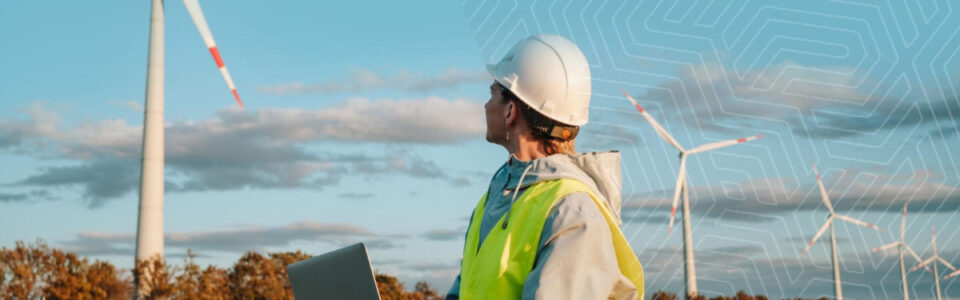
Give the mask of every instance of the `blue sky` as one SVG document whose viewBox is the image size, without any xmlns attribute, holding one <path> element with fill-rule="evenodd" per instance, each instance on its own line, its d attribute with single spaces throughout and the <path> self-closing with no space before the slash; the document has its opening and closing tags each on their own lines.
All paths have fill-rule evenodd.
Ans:
<svg viewBox="0 0 960 300">
<path fill-rule="evenodd" d="M 622 88 L 639 100 L 685 147 L 758 134 L 765 139 L 693 156 L 688 163 L 700 289 L 710 295 L 743 289 L 775 296 L 824 296 L 832 293 L 827 239 L 819 240 L 809 255 L 799 253 L 826 217 L 810 166 L 816 162 L 837 211 L 890 229 L 881 233 L 847 224 L 837 226 L 846 295 L 861 298 L 899 297 L 897 256 L 867 250 L 896 240 L 900 206 L 909 202 L 908 243 L 925 257 L 931 253 L 929 229 L 936 225 L 941 256 L 960 264 L 957 212 L 960 205 L 957 147 L 960 20 L 947 1 L 881 5 L 838 2 L 753 2 L 733 3 L 607 2 L 597 3 L 433 1 L 325 3 L 302 1 L 271 5 L 255 2 L 201 1 L 201 5 L 247 109 L 239 112 L 180 1 L 166 2 L 166 56 L 167 188 L 165 212 L 168 257 L 178 260 L 188 247 L 201 254 L 201 262 L 227 266 L 246 250 L 324 252 L 354 241 L 369 242 L 374 267 L 409 282 L 428 280 L 444 290 L 456 274 L 467 218 L 493 172 L 506 157 L 504 149 L 484 142 L 481 104 L 489 97 L 483 65 L 496 60 L 521 38 L 538 33 L 560 34 L 578 43 L 590 62 L 593 81 L 591 120 L 578 140 L 579 151 L 620 150 L 623 156 L 624 230 L 645 266 L 648 291 L 682 289 L 681 235 L 666 235 L 669 201 L 678 166 L 675 153 L 619 94 Z M 0 200 L 0 246 L 39 239 L 123 266 L 130 266 L 136 222 L 139 142 L 147 58 L 148 3 L 50 3 L 33 1 L 0 4 L 0 69 Z M 915 298 L 932 297 L 932 275 L 910 273 Z M 945 295 L 960 295 L 955 279 L 943 281 Z"/>
</svg>

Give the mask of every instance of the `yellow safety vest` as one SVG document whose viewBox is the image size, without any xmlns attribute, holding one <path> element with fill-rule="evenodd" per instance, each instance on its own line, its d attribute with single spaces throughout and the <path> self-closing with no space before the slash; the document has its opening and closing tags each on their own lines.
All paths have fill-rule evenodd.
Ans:
<svg viewBox="0 0 960 300">
<path fill-rule="evenodd" d="M 587 193 L 601 211 L 610 229 L 620 272 L 632 282 L 638 290 L 638 299 L 643 299 L 644 289 L 642 267 L 607 206 L 583 183 L 572 179 L 558 179 L 537 183 L 531 186 L 518 198 L 512 206 L 507 228 L 502 230 L 499 225 L 503 223 L 503 217 L 497 222 L 497 226 L 489 232 L 482 245 L 478 250 L 480 224 L 483 218 L 484 207 L 487 196 L 485 193 L 476 208 L 467 234 L 463 257 L 459 299 L 520 299 L 525 279 L 533 268 L 543 227 L 551 208 L 557 200 L 571 193 L 580 192 Z"/>
</svg>

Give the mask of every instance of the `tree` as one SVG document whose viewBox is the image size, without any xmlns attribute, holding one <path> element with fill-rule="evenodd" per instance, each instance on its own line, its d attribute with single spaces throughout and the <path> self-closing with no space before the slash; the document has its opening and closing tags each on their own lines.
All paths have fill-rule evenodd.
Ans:
<svg viewBox="0 0 960 300">
<path fill-rule="evenodd" d="M 200 299 L 208 299 L 212 300 L 227 299 L 230 294 L 230 285 L 227 271 L 213 266 L 208 266 L 201 274 L 199 285 L 200 295 Z"/>
<path fill-rule="evenodd" d="M 116 268 L 108 263 L 100 261 L 90 264 L 87 259 L 78 257 L 75 253 L 49 248 L 42 240 L 33 245 L 18 242 L 15 248 L 11 250 L 5 248 L 0 251 L 0 297 L 7 299 L 33 299 L 41 297 L 47 299 L 129 299 L 129 283 L 122 279 Z M 9 273 L 10 281 L 6 280 Z"/>
<path fill-rule="evenodd" d="M 42 293 L 39 287 L 40 280 L 39 274 L 43 273 L 43 262 L 47 246 L 44 242 L 38 240 L 35 247 L 27 246 L 23 241 L 17 241 L 14 248 L 9 250 L 4 247 L 0 252 L 0 261 L 4 268 L 3 273 L 8 273 L 10 280 L 4 280 L 3 288 L 0 292 L 0 296 L 4 299 L 30 299 L 39 298 Z"/>
<path fill-rule="evenodd" d="M 384 274 L 375 274 L 375 279 L 381 300 L 405 300 L 410 299 L 404 291 L 405 289 L 403 284 L 395 277 Z"/>
<path fill-rule="evenodd" d="M 196 255 L 188 249 L 187 256 L 184 260 L 184 265 L 180 274 L 175 277 L 174 284 L 173 298 L 178 299 L 188 299 L 221 300 L 226 299 L 229 295 L 229 283 L 226 270 L 220 269 L 213 266 L 209 266 L 203 270 L 194 261 Z"/>
<path fill-rule="evenodd" d="M 442 298 L 439 294 L 437 290 L 431 288 L 429 284 L 425 281 L 421 281 L 416 283 L 414 293 L 419 298 L 425 300 L 438 300 Z"/>
<path fill-rule="evenodd" d="M 125 279 L 116 268 L 110 263 L 99 260 L 88 266 L 86 273 L 87 280 L 92 287 L 92 293 L 95 295 L 93 299 L 131 299 L 132 283 L 127 276 Z"/>
<path fill-rule="evenodd" d="M 133 292 L 142 292 L 145 299 L 165 299 L 171 296 L 174 291 L 174 285 L 171 281 L 171 276 L 176 270 L 171 267 L 166 265 L 162 256 L 157 254 L 149 259 L 137 261 L 133 271 L 135 281 L 139 283 L 138 290 Z"/>
<path fill-rule="evenodd" d="M 80 259 L 73 253 L 65 253 L 58 249 L 54 249 L 45 254 L 41 264 L 42 273 L 38 275 L 45 284 L 42 289 L 42 293 L 46 299 L 94 299 L 97 295 L 96 299 L 100 299 L 107 298 L 98 290 L 94 292 L 93 287 L 86 279 L 86 267 L 87 263 L 85 259 Z"/>
<path fill-rule="evenodd" d="M 279 275 L 279 271 L 274 261 L 258 253 L 250 251 L 246 253 L 237 261 L 228 275 L 229 279 L 230 295 L 235 299 L 293 299 L 285 290 L 285 286 L 283 281 L 287 281 L 285 277 L 281 282 Z"/>
<path fill-rule="evenodd" d="M 650 299 L 653 300 L 678 300 L 678 298 L 677 294 L 672 293 L 668 293 L 664 291 L 661 290 L 654 293 L 653 294 Z"/>
<path fill-rule="evenodd" d="M 292 292 L 285 266 L 311 257 L 300 251 L 262 254 L 250 251 L 239 259 L 230 271 L 212 266 L 202 269 L 193 261 L 196 257 L 190 250 L 181 268 L 170 266 L 159 255 L 137 262 L 132 271 L 133 279 L 123 277 L 113 265 L 100 261 L 93 263 L 72 253 L 50 248 L 42 241 L 32 246 L 18 241 L 16 249 L 0 249 L 0 297 L 7 299 L 129 299 L 133 292 L 132 281 L 138 280 L 142 299 L 293 299 Z M 386 299 L 418 300 L 439 299 L 438 293 L 425 282 L 417 283 L 415 291 L 407 292 L 400 281 L 389 275 L 378 274 L 378 285 L 385 291 Z"/>
</svg>

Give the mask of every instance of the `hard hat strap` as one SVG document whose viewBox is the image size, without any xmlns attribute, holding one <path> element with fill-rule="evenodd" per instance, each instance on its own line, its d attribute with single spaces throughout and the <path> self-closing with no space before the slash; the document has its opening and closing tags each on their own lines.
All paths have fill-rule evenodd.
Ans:
<svg viewBox="0 0 960 300">
<path fill-rule="evenodd" d="M 498 82 L 500 89 L 502 98 L 507 101 L 514 101 L 520 108 L 521 113 L 524 117 L 534 134 L 540 137 L 552 138 L 566 141 L 573 139 L 577 136 L 580 127 L 565 124 L 551 119 L 539 113 L 521 100 L 506 87 Z"/>
<path fill-rule="evenodd" d="M 561 140 L 569 140 L 574 139 L 577 135 L 579 130 L 579 126 L 566 125 L 548 118 L 537 112 L 525 104 L 521 104 L 521 110 L 530 128 L 533 129 L 535 135 L 553 138 Z"/>
</svg>

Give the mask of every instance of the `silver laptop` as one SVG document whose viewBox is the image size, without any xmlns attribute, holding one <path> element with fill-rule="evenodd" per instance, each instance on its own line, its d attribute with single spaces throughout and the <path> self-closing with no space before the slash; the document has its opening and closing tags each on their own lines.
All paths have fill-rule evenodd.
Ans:
<svg viewBox="0 0 960 300">
<path fill-rule="evenodd" d="M 344 248 L 333 251 L 302 261 L 288 265 L 287 270 L 295 299 L 367 299 L 376 300 L 380 299 L 373 272 L 365 247 L 361 242 Z"/>
</svg>

